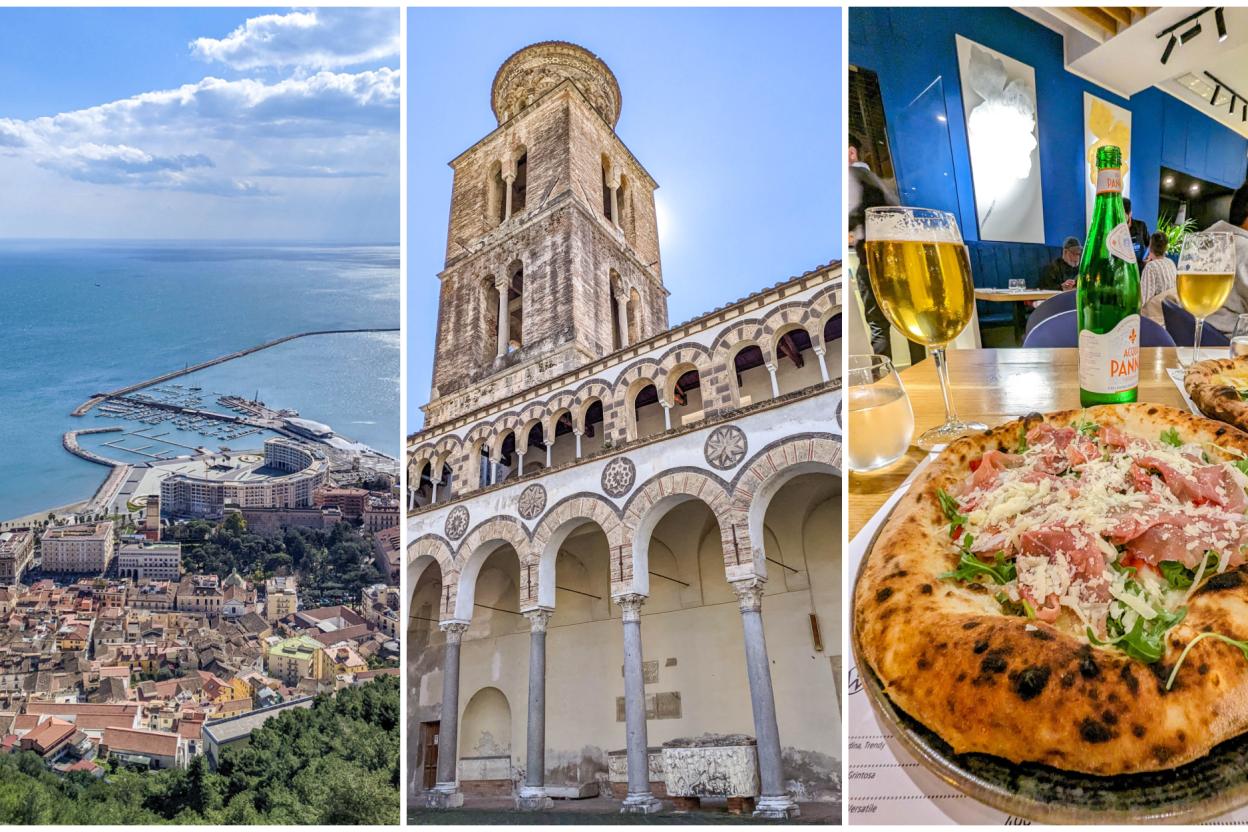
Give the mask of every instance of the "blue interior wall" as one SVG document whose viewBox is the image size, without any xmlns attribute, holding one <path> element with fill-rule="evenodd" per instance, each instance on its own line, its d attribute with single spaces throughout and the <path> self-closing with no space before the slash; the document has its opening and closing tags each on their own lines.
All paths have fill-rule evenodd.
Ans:
<svg viewBox="0 0 1248 832">
<path fill-rule="evenodd" d="M 1084 237 L 1086 222 L 1083 156 L 1083 95 L 1085 91 L 1132 112 L 1131 196 L 1134 216 L 1156 229 L 1161 164 L 1236 188 L 1243 180 L 1248 157 L 1248 141 L 1186 104 L 1152 87 L 1126 100 L 1065 70 L 1062 36 L 1008 8 L 855 8 L 849 11 L 849 63 L 878 73 L 899 187 L 906 188 L 906 159 L 920 155 L 917 149 L 943 136 L 944 126 L 902 116 L 938 78 L 943 89 L 953 176 L 946 177 L 937 201 L 955 206 L 965 239 L 979 239 L 955 37 L 955 33 L 1031 66 L 1035 70 L 1045 235 L 1045 243 L 1058 246 L 1068 236 Z M 929 177 L 922 181 L 927 193 L 942 184 Z"/>
</svg>

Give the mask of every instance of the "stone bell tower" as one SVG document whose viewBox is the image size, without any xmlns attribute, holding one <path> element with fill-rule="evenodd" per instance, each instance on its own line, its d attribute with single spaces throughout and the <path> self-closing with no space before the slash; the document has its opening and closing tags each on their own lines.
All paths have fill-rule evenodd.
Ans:
<svg viewBox="0 0 1248 832">
<path fill-rule="evenodd" d="M 427 428 L 441 424 L 667 330 L 666 292 L 662 281 L 654 198 L 655 182 L 614 132 L 621 106 L 620 86 L 605 63 L 579 45 L 547 41 L 520 49 L 502 64 L 492 84 L 491 105 L 500 126 L 449 163 L 454 170 L 445 269 L 439 274 L 441 288 L 431 403 L 425 407 Z"/>
</svg>

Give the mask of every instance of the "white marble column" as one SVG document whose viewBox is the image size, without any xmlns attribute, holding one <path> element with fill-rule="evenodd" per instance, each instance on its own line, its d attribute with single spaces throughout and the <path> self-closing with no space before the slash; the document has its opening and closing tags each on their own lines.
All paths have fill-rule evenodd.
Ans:
<svg viewBox="0 0 1248 832">
<path fill-rule="evenodd" d="M 432 488 L 430 504 L 436 503 L 437 497 L 438 481 L 431 481 Z"/>
<path fill-rule="evenodd" d="M 551 449 L 554 443 L 554 439 L 544 439 L 543 444 L 545 445 L 546 461 L 546 467 L 548 470 L 551 466 Z"/>
<path fill-rule="evenodd" d="M 616 301 L 618 326 L 620 331 L 621 341 L 621 348 L 629 347 L 629 338 L 627 314 L 627 309 L 628 295 L 622 291 L 614 293 Z"/>
<path fill-rule="evenodd" d="M 621 813 L 655 813 L 662 808 L 662 803 L 651 794 L 649 780 L 648 746 L 640 623 L 640 610 L 647 598 L 639 594 L 625 594 L 613 599 L 622 610 L 624 645 L 625 710 L 628 781 L 628 792 Z"/>
<path fill-rule="evenodd" d="M 553 802 L 546 794 L 544 783 L 545 753 L 545 687 L 546 627 L 554 610 L 539 608 L 522 613 L 531 622 L 526 761 L 525 783 L 516 799 L 516 808 L 523 811 L 533 811 L 552 808 Z"/>
<path fill-rule="evenodd" d="M 775 364 L 767 363 L 766 367 L 769 373 L 772 390 L 773 394 L 773 398 L 778 398 L 780 394 L 779 391 L 777 379 L 777 368 Z"/>
<path fill-rule="evenodd" d="M 518 465 L 517 476 L 522 477 L 524 473 L 524 453 L 517 451 L 518 461 Z"/>
<path fill-rule="evenodd" d="M 434 789 L 427 793 L 425 805 L 429 808 L 455 808 L 463 805 L 463 795 L 457 788 L 457 746 L 460 648 L 463 634 L 469 624 L 457 622 L 446 622 L 439 625 L 446 635 L 446 650 L 438 744 L 437 780 Z"/>
<path fill-rule="evenodd" d="M 499 460 L 495 460 L 492 456 L 489 459 L 489 475 L 488 484 L 492 486 L 492 485 L 496 484 L 498 470 Z"/>
<path fill-rule="evenodd" d="M 575 459 L 580 459 L 582 454 L 581 445 L 581 439 L 583 432 L 578 430 L 574 430 L 574 434 L 576 443 Z"/>
<path fill-rule="evenodd" d="M 613 225 L 616 229 L 620 228 L 618 208 L 618 199 L 617 195 L 619 189 L 618 184 L 610 187 L 611 217 Z"/>
<path fill-rule="evenodd" d="M 665 424 L 665 430 L 671 431 L 672 427 L 671 416 L 670 409 L 671 411 L 671 404 L 664 402 L 660 402 L 664 410 Z"/>
<path fill-rule="evenodd" d="M 497 355 L 501 357 L 507 355 L 509 350 L 509 281 L 500 280 L 495 282 L 499 295 L 498 318 L 498 334 Z"/>
<path fill-rule="evenodd" d="M 761 610 L 764 582 L 756 577 L 731 583 L 732 589 L 738 598 L 743 624 L 746 659 L 760 770 L 761 795 L 756 804 L 755 817 L 785 819 L 798 817 L 800 812 L 796 802 L 787 794 L 782 767 L 782 758 L 775 704 L 761 614 Z"/>
<path fill-rule="evenodd" d="M 814 347 L 814 351 L 817 357 L 822 377 L 823 382 L 829 382 L 830 378 L 825 359 L 826 348 L 822 346 Z"/>
<path fill-rule="evenodd" d="M 515 178 L 515 173 L 509 173 L 504 177 L 505 185 L 505 203 L 504 222 L 510 219 L 512 211 L 512 184 Z"/>
</svg>

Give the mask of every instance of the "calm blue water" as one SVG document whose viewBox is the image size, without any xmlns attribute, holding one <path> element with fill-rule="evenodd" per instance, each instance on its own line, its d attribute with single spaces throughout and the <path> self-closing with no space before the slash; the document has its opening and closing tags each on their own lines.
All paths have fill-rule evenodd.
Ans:
<svg viewBox="0 0 1248 832">
<path fill-rule="evenodd" d="M 108 471 L 66 453 L 60 445 L 64 431 L 118 425 L 134 430 L 146 427 L 140 423 L 95 417 L 75 418 L 68 414 L 95 392 L 114 389 L 290 334 L 311 330 L 394 327 L 399 325 L 399 252 L 396 246 L 346 247 L 234 244 L 33 242 L 0 241 L 0 514 L 0 521 L 89 498 Z M 305 337 L 172 381 L 186 386 L 202 386 L 205 409 L 216 409 L 214 391 L 260 397 L 271 408 L 297 408 L 301 416 L 329 424 L 336 432 L 396 457 L 399 453 L 399 333 Z M 233 441 L 172 433 L 166 438 L 189 444 L 259 447 L 263 435 Z M 81 438 L 92 451 L 120 434 Z M 101 455 L 135 462 L 142 458 L 105 447 Z M 149 443 L 127 436 L 122 445 L 137 448 Z M 149 430 L 152 435 L 175 430 L 169 422 Z"/>
</svg>

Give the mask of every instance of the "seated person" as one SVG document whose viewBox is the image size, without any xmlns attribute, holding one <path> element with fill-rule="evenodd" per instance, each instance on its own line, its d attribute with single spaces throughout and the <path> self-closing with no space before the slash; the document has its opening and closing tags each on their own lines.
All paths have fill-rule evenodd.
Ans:
<svg viewBox="0 0 1248 832">
<path fill-rule="evenodd" d="M 1123 198 L 1123 205 L 1126 215 L 1126 221 L 1133 245 L 1136 249 L 1137 255 L 1142 257 L 1149 246 L 1151 240 L 1146 223 L 1141 220 L 1133 219 L 1131 200 L 1127 198 Z"/>
<path fill-rule="evenodd" d="M 1175 264 L 1167 256 L 1168 238 L 1160 231 L 1151 235 L 1140 278 L 1140 290 L 1141 314 L 1153 320 L 1164 327 L 1165 323 L 1161 303 L 1166 299 L 1177 300 L 1176 283 L 1177 276 Z"/>
<path fill-rule="evenodd" d="M 1079 265 L 1082 253 L 1082 247 L 1078 239 L 1074 237 L 1069 237 L 1064 241 L 1062 255 L 1047 266 L 1041 274 L 1037 284 L 1037 289 L 1057 291 L 1068 291 L 1075 288 Z"/>
<path fill-rule="evenodd" d="M 1248 312 L 1248 180 L 1233 194 L 1228 213 L 1228 220 L 1215 223 L 1206 230 L 1213 232 L 1228 232 L 1235 236 L 1236 268 L 1234 283 L 1229 296 L 1223 307 L 1210 315 L 1206 321 L 1228 336 L 1233 332 L 1239 314 Z"/>
</svg>

